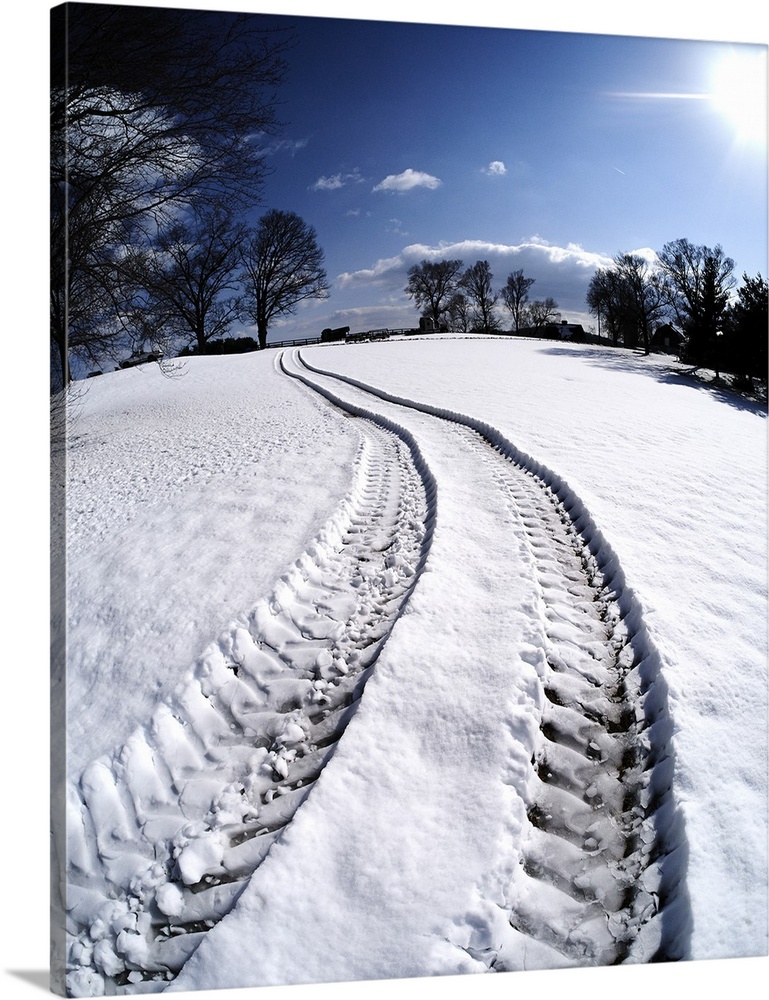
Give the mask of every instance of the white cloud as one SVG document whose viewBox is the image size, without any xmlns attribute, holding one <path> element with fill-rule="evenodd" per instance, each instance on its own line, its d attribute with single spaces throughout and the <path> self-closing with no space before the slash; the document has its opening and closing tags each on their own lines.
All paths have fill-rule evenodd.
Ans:
<svg viewBox="0 0 769 1000">
<path fill-rule="evenodd" d="M 659 258 L 656 250 L 649 247 L 640 247 L 626 252 L 639 257 L 640 257 L 653 267 L 659 266 Z"/>
<path fill-rule="evenodd" d="M 404 292 L 409 267 L 423 260 L 460 259 L 468 266 L 480 259 L 489 261 L 493 274 L 493 287 L 500 289 L 508 274 L 519 269 L 536 281 L 529 294 L 532 299 L 552 297 L 557 301 L 565 318 L 586 312 L 585 296 L 590 279 L 597 268 L 611 265 L 611 257 L 599 252 L 590 251 L 573 242 L 563 247 L 557 246 L 536 235 L 518 244 L 512 245 L 469 239 L 453 243 L 443 242 L 433 246 L 417 243 L 408 245 L 396 256 L 379 259 L 372 267 L 338 275 L 334 286 L 340 290 L 362 289 L 366 286 L 374 286 L 381 291 Z"/>
<path fill-rule="evenodd" d="M 339 309 L 331 317 L 334 326 L 348 325 L 353 332 L 377 329 L 405 329 L 415 327 L 414 310 L 412 304 L 405 302 L 401 304 L 391 305 L 384 303 L 363 307 L 354 307 Z"/>
<path fill-rule="evenodd" d="M 373 192 L 383 191 L 398 192 L 404 192 L 417 187 L 425 187 L 433 190 L 441 185 L 440 179 L 424 172 L 408 168 L 398 175 L 389 175 L 373 188 Z"/>
<path fill-rule="evenodd" d="M 489 163 L 487 167 L 482 168 L 482 172 L 490 176 L 503 176 L 507 173 L 507 169 L 503 161 L 495 160 Z"/>
<path fill-rule="evenodd" d="M 337 287 L 342 288 L 371 284 L 379 285 L 384 284 L 390 286 L 401 280 L 399 276 L 405 272 L 412 262 L 405 262 L 403 253 L 395 257 L 380 259 L 371 268 L 363 269 L 352 272 L 344 272 L 337 276 L 335 283 Z"/>
<path fill-rule="evenodd" d="M 345 174 L 338 173 L 329 177 L 322 176 L 311 186 L 310 190 L 336 190 L 352 183 L 360 183 L 363 179 L 357 171 Z"/>
</svg>

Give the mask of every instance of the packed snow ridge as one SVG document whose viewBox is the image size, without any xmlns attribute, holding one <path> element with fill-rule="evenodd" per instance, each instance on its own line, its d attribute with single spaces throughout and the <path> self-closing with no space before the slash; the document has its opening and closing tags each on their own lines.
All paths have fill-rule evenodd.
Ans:
<svg viewBox="0 0 769 1000">
<path fill-rule="evenodd" d="M 342 422 L 358 442 L 348 491 L 322 529 L 254 607 L 236 617 L 121 745 L 100 755 L 68 781 L 66 843 L 59 846 L 67 932 L 66 991 L 76 997 L 346 979 L 689 959 L 693 926 L 687 871 L 690 847 L 676 788 L 674 725 L 662 656 L 617 555 L 580 498 L 564 479 L 521 449 L 491 423 L 378 386 L 317 360 L 341 356 L 318 349 L 278 353 L 272 375 Z M 340 941 L 333 951 L 296 930 L 319 919 L 336 928 Z M 238 959 L 247 936 L 248 965 Z"/>
</svg>

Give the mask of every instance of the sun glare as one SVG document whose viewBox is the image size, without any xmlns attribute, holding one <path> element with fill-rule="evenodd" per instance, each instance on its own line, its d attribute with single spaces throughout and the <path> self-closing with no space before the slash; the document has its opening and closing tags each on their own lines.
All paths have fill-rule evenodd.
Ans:
<svg viewBox="0 0 769 1000">
<path fill-rule="evenodd" d="M 715 65 L 711 89 L 712 100 L 717 110 L 727 119 L 739 142 L 765 145 L 767 140 L 767 50 L 744 49 L 733 49 Z"/>
</svg>

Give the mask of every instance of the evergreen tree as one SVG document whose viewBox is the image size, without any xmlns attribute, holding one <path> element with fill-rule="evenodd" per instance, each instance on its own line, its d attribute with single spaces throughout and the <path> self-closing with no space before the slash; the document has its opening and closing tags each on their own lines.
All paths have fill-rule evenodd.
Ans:
<svg viewBox="0 0 769 1000">
<path fill-rule="evenodd" d="M 759 272 L 754 278 L 743 273 L 741 286 L 738 290 L 736 299 L 727 313 L 724 332 L 724 351 L 727 359 L 725 363 L 736 373 L 746 377 L 750 382 L 754 378 L 767 379 L 767 349 L 769 342 L 769 289 L 766 281 Z"/>
</svg>

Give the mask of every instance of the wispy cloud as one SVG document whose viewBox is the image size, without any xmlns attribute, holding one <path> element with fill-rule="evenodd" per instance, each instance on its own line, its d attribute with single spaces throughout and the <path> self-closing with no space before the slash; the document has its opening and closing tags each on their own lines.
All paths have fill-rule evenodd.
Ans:
<svg viewBox="0 0 769 1000">
<path fill-rule="evenodd" d="M 285 139 L 275 140 L 266 144 L 261 150 L 262 155 L 273 156 L 279 153 L 286 153 L 291 156 L 302 150 L 309 144 L 309 138 L 301 138 L 299 139 Z"/>
<path fill-rule="evenodd" d="M 608 96 L 620 99 L 645 100 L 705 100 L 713 96 L 705 92 L 658 92 L 650 91 L 648 92 L 609 92 Z"/>
<path fill-rule="evenodd" d="M 489 163 L 487 167 L 482 168 L 483 173 L 489 176 L 503 176 L 507 173 L 507 169 L 503 161 L 495 160 Z"/>
<path fill-rule="evenodd" d="M 403 228 L 403 224 L 401 220 L 395 218 L 391 218 L 388 223 L 387 231 L 405 237 L 410 234 Z"/>
<path fill-rule="evenodd" d="M 346 174 L 338 173 L 329 177 L 321 176 L 310 188 L 310 190 L 337 190 L 349 184 L 359 183 L 364 180 L 357 170 Z"/>
<path fill-rule="evenodd" d="M 441 185 L 441 180 L 427 173 L 408 168 L 401 173 L 389 175 L 373 188 L 372 191 L 403 192 L 419 187 L 434 189 Z"/>
</svg>

